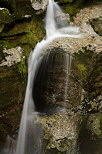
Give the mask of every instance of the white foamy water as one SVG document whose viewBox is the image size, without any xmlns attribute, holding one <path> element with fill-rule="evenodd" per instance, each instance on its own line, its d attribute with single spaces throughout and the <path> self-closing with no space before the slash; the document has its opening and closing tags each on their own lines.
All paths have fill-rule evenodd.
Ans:
<svg viewBox="0 0 102 154">
<path fill-rule="evenodd" d="M 16 144 L 16 140 L 12 138 L 8 135 L 6 139 L 6 141 L 4 147 L 4 148 L 1 152 L 1 154 L 15 154 Z"/>
<path fill-rule="evenodd" d="M 36 73 L 36 71 L 42 59 L 42 54 L 47 45 L 57 38 L 64 37 L 70 37 L 77 38 L 81 37 L 81 35 L 78 27 L 74 27 L 68 26 L 67 20 L 65 17 L 65 15 L 60 8 L 54 1 L 55 0 L 49 0 L 47 9 L 46 18 L 46 40 L 43 40 L 37 44 L 34 50 L 30 55 L 29 59 L 28 74 L 28 79 L 26 91 L 25 98 L 22 115 L 20 125 L 16 150 L 16 152 L 12 153 L 12 152 L 8 154 L 39 154 L 41 153 L 42 141 L 43 132 L 41 132 L 41 129 L 39 125 L 37 124 L 36 123 L 36 119 L 39 113 L 35 112 L 35 108 L 34 103 L 32 97 L 32 89 L 33 83 Z M 67 99 L 67 95 L 68 79 L 66 79 L 65 98 L 66 99 Z M 67 58 L 66 57 L 67 63 L 68 66 L 70 60 Z M 67 73 L 69 76 L 69 65 L 68 67 Z M 5 152 L 2 154 L 6 154 Z"/>
<path fill-rule="evenodd" d="M 79 27 L 69 26 L 68 23 L 66 16 L 62 11 L 56 2 L 53 1 L 55 0 L 49 0 L 49 3 L 47 8 L 46 19 L 46 36 L 48 40 L 49 38 L 54 36 L 59 38 L 60 37 L 69 37 L 78 38 L 83 36 L 80 33 Z"/>
</svg>

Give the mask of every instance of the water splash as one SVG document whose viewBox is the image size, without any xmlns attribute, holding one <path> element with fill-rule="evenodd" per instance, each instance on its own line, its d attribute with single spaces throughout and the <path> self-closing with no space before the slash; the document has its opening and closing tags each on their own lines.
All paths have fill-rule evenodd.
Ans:
<svg viewBox="0 0 102 154">
<path fill-rule="evenodd" d="M 80 33 L 79 32 L 79 28 L 77 27 L 72 27 L 68 26 L 68 24 L 64 14 L 57 4 L 52 0 L 49 0 L 46 17 L 46 40 L 42 40 L 41 42 L 37 44 L 33 52 L 30 54 L 28 72 L 28 80 L 27 85 L 25 98 L 22 115 L 19 132 L 18 139 L 17 143 L 16 154 L 40 154 L 41 152 L 42 142 L 42 138 L 43 134 L 39 125 L 36 124 L 36 121 L 38 114 L 39 113 L 35 112 L 35 108 L 34 103 L 32 97 L 32 84 L 36 74 L 36 71 L 42 59 L 42 54 L 46 46 L 55 39 L 61 37 L 72 37 L 77 38 L 81 37 Z M 66 81 L 66 91 L 65 93 L 67 93 L 67 82 L 69 81 Z M 68 72 L 69 74 L 69 69 Z M 65 95 L 66 98 L 66 94 Z M 39 133 L 38 131 L 39 129 Z M 37 136 L 36 134 L 37 132 Z"/>
<path fill-rule="evenodd" d="M 4 148 L 1 153 L 2 154 L 15 154 L 16 142 L 16 140 L 12 138 L 8 135 L 7 136 L 6 141 L 4 147 Z"/>
</svg>

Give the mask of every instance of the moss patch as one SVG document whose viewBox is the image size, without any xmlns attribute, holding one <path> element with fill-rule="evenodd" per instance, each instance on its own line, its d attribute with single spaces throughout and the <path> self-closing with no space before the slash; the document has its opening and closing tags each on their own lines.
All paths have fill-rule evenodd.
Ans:
<svg viewBox="0 0 102 154">
<path fill-rule="evenodd" d="M 10 26 L 10 29 L 5 29 L 5 32 L 1 34 L 0 39 L 0 45 L 3 49 L 4 48 L 6 47 L 7 49 L 10 48 L 23 45 L 28 44 L 28 46 L 31 46 L 29 47 L 34 48 L 35 44 L 42 38 L 43 34 L 42 30 L 42 26 L 39 22 L 34 19 L 30 19 L 30 20 L 19 23 L 13 24 Z M 38 32 L 39 30 L 39 34 Z"/>
<path fill-rule="evenodd" d="M 75 0 L 59 0 L 60 3 L 68 3 L 66 4 L 71 3 Z"/>
<path fill-rule="evenodd" d="M 61 4 L 64 4 L 62 6 L 66 13 L 70 13 L 69 14 L 71 18 L 72 21 L 73 19 L 73 18 L 76 14 L 80 12 L 80 10 L 84 8 L 85 7 L 87 7 L 91 5 L 96 5 L 101 3 L 101 0 L 88 0 L 90 1 L 82 0 L 72 0 L 74 1 L 61 0 Z"/>
<path fill-rule="evenodd" d="M 4 24 L 0 24 L 0 33 L 1 33 L 4 27 Z"/>
<path fill-rule="evenodd" d="M 16 68 L 17 67 L 13 66 L 11 67 L 2 67 L 0 70 L 0 90 L 1 88 L 0 97 L 0 109 L 3 108 L 1 109 L 8 107 L 10 105 L 14 104 L 18 102 L 19 91 L 22 86 L 22 88 L 24 87 L 21 81 L 22 81 L 21 75 L 20 74 Z"/>
<path fill-rule="evenodd" d="M 72 17 L 78 13 L 80 12 L 80 8 L 77 7 L 72 5 L 69 5 L 64 7 L 65 12 L 69 14 L 70 16 L 71 17 Z"/>
</svg>

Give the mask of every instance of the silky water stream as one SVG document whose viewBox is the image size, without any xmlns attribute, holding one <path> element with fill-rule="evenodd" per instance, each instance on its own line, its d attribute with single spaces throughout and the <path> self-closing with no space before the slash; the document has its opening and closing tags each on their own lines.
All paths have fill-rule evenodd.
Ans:
<svg viewBox="0 0 102 154">
<path fill-rule="evenodd" d="M 54 2 L 54 0 L 49 0 L 48 3 L 46 17 L 46 38 L 47 39 L 43 40 L 37 44 L 34 50 L 30 55 L 29 57 L 28 76 L 28 80 L 27 85 L 25 98 L 22 115 L 20 125 L 17 143 L 16 149 L 14 145 L 14 149 L 11 148 L 9 143 L 10 141 L 12 147 L 14 142 L 10 137 L 6 140 L 8 146 L 5 147 L 2 153 L 5 154 L 41 154 L 41 151 L 43 139 L 43 133 L 40 128 L 40 126 L 36 124 L 36 118 L 41 114 L 47 114 L 44 111 L 40 113 L 40 110 L 36 110 L 36 105 L 32 96 L 32 89 L 34 94 L 34 92 L 36 92 L 34 88 L 33 87 L 33 81 L 35 80 L 36 76 L 37 69 L 38 69 L 43 59 L 44 51 L 44 50 L 48 44 L 55 40 L 56 38 L 65 37 L 70 37 L 77 38 L 81 37 L 81 35 L 78 27 L 73 27 L 68 25 L 65 14 L 64 14 L 60 8 L 57 3 Z M 67 100 L 68 80 L 70 69 L 71 63 L 71 59 L 70 55 L 67 54 L 65 61 L 67 69 L 66 72 L 66 77 L 64 95 L 64 99 Z M 47 57 L 49 56 L 50 52 L 49 52 Z M 46 61 L 45 64 L 46 65 L 47 65 Z M 43 69 L 42 72 L 44 71 Z"/>
</svg>

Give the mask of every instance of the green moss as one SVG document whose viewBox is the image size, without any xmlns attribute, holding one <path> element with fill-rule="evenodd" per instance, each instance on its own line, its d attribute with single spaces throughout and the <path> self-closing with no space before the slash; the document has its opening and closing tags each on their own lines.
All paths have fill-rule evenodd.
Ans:
<svg viewBox="0 0 102 154">
<path fill-rule="evenodd" d="M 40 22 L 34 17 L 34 18 L 21 21 L 13 24 L 7 25 L 8 27 L 1 33 L 0 38 L 0 48 L 1 52 L 5 47 L 6 49 L 13 48 L 20 46 L 22 49 L 22 56 L 21 62 L 10 67 L 0 67 L 0 109 L 6 109 L 6 107 L 9 107 L 17 103 L 21 103 L 24 101 L 22 101 L 24 97 L 22 94 L 22 91 L 24 91 L 26 85 L 27 73 L 27 61 L 29 53 L 32 51 L 36 44 L 38 42 L 42 39 L 43 35 L 42 23 Z M 2 51 L 1 53 L 0 51 L 0 58 L 1 62 L 2 60 L 5 56 Z M 25 58 L 23 58 L 24 55 Z"/>
<path fill-rule="evenodd" d="M 79 72 L 83 72 L 86 71 L 86 67 L 82 64 L 79 64 L 77 65 L 79 70 L 81 71 Z"/>
<path fill-rule="evenodd" d="M 69 14 L 71 16 L 76 15 L 74 14 L 79 13 L 80 9 L 80 8 L 77 7 L 72 5 L 69 5 L 64 7 L 65 12 Z"/>
<path fill-rule="evenodd" d="M 91 62 L 89 61 L 92 61 L 92 57 L 94 56 L 94 52 L 90 50 L 87 50 L 87 48 L 83 48 L 81 52 L 80 50 L 79 52 L 74 54 L 74 58 L 78 61 L 83 65 L 87 67 L 89 66 Z"/>
<path fill-rule="evenodd" d="M 6 23 L 6 19 L 7 21 L 10 15 L 9 10 L 5 8 L 3 9 L 1 9 L 0 12 L 0 24 Z"/>
<path fill-rule="evenodd" d="M 100 4 L 100 0 L 95 1 L 97 0 L 88 0 L 90 1 L 82 0 L 73 0 L 75 1 L 71 0 L 60 0 L 58 1 L 64 4 L 63 6 L 62 6 L 66 13 L 69 13 L 70 17 L 71 15 L 71 20 L 73 20 L 73 16 L 74 16 L 81 11 L 80 10 L 80 9 L 84 9 L 83 8 L 88 6 L 91 5 Z"/>
<path fill-rule="evenodd" d="M 4 27 L 4 24 L 0 24 L 0 33 L 1 33 Z"/>
<path fill-rule="evenodd" d="M 17 65 L 9 67 L 7 67 L 5 66 L 0 68 L 0 109 L 4 109 L 2 108 L 6 109 L 6 107 L 7 107 L 13 104 L 13 105 L 17 103 L 21 98 L 18 98 L 20 93 L 19 94 L 20 90 L 22 94 L 22 90 L 24 87 L 23 83 L 22 85 L 22 80 L 23 80 L 21 76 L 20 77 L 20 73 L 18 73 L 17 69 Z"/>
<path fill-rule="evenodd" d="M 24 57 L 18 65 L 17 66 L 17 70 L 19 74 L 20 72 L 21 77 L 23 78 L 22 83 L 25 83 L 27 76 L 27 67 L 25 58 Z"/>
<path fill-rule="evenodd" d="M 29 48 L 30 51 L 34 48 L 37 43 L 38 42 L 42 39 L 43 35 L 42 23 L 39 23 L 37 20 L 33 19 L 32 20 L 28 20 L 24 22 L 20 23 L 17 23 L 13 25 L 11 25 L 7 32 L 3 33 L 1 33 L 0 47 L 3 49 L 3 48 L 7 48 L 7 49 L 11 48 L 15 48 L 17 46 L 23 46 L 21 47 L 26 46 L 28 48 Z"/>
<path fill-rule="evenodd" d="M 59 2 L 64 3 L 72 3 L 74 1 L 72 0 L 59 0 Z"/>
</svg>

